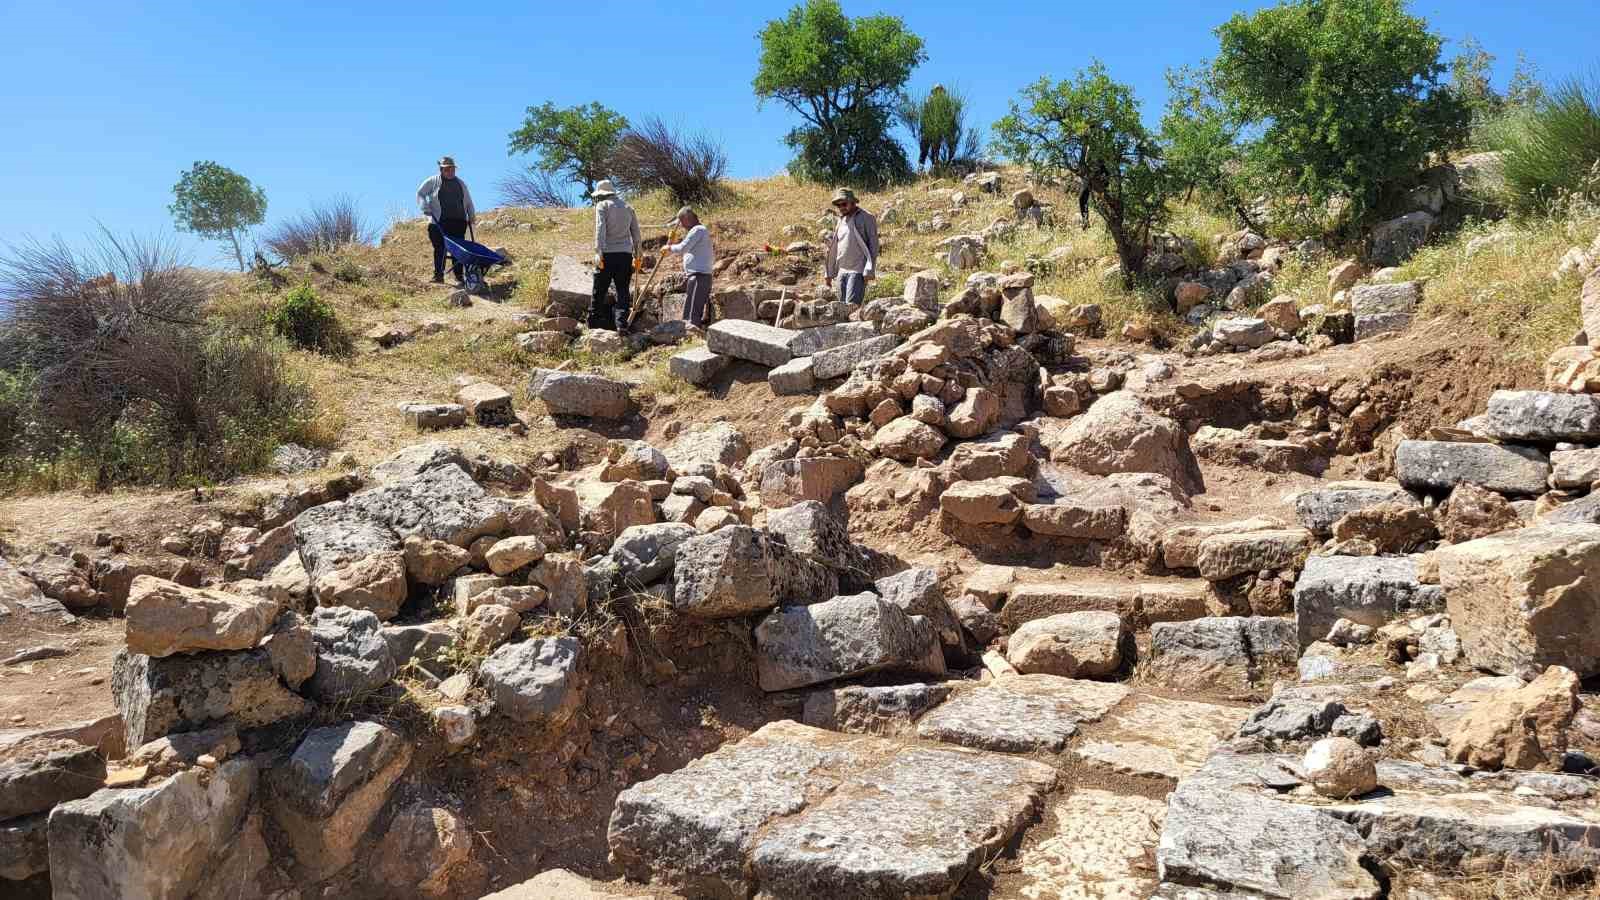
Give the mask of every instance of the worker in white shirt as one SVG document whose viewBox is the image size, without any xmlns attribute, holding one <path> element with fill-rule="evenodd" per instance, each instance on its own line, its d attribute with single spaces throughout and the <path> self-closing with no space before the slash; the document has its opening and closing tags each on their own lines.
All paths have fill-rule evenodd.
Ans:
<svg viewBox="0 0 1600 900">
<path fill-rule="evenodd" d="M 682 254 L 684 271 L 686 276 L 686 299 L 683 318 L 691 325 L 703 329 L 709 324 L 713 254 L 712 241 L 708 230 L 691 207 L 685 205 L 676 214 L 676 223 L 686 231 L 683 240 L 666 247 L 669 252 Z"/>
</svg>

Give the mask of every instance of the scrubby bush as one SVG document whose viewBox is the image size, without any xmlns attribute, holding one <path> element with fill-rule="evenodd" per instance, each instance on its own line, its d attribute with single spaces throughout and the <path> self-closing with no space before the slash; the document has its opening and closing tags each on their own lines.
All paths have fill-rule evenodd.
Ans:
<svg viewBox="0 0 1600 900">
<path fill-rule="evenodd" d="M 209 278 L 176 262 L 166 247 L 117 242 L 107 236 L 94 256 L 75 252 L 62 244 L 25 246 L 0 259 L 0 304 L 7 312 L 0 329 L 0 483 L 8 487 L 81 485 L 104 488 L 120 482 L 181 483 L 220 479 L 263 466 L 278 443 L 309 440 L 314 411 L 307 386 L 289 372 L 279 343 L 228 328 L 205 318 Z"/>
<path fill-rule="evenodd" d="M 978 155 L 981 142 L 978 131 L 967 126 L 968 103 L 965 96 L 958 90 L 947 89 L 942 85 L 936 85 L 924 95 L 904 97 L 896 109 L 896 118 L 911 134 L 919 150 L 918 166 L 929 166 L 937 170 L 956 168 L 964 157 L 970 160 Z"/>
<path fill-rule="evenodd" d="M 535 169 L 515 172 L 501 180 L 499 187 L 507 205 L 526 206 L 540 208 L 568 208 L 576 205 L 568 189 L 555 175 Z"/>
<path fill-rule="evenodd" d="M 640 125 L 630 127 L 623 135 L 606 165 L 614 180 L 625 189 L 635 192 L 664 189 L 680 204 L 715 202 L 725 196 L 726 188 L 722 182 L 727 164 L 726 154 L 715 140 L 705 133 L 683 134 L 652 117 Z"/>
<path fill-rule="evenodd" d="M 338 355 L 348 351 L 351 341 L 342 326 L 332 305 L 318 295 L 307 282 L 287 292 L 268 309 L 265 318 L 272 331 L 296 348 Z"/>
<path fill-rule="evenodd" d="M 1533 213 L 1548 210 L 1553 204 L 1577 197 L 1590 202 L 1600 200 L 1600 77 L 1565 81 L 1525 107 L 1509 112 L 1483 129 L 1485 143 L 1492 149 L 1500 151 L 1508 204 L 1520 212 Z"/>
<path fill-rule="evenodd" d="M 262 243 L 267 250 L 285 261 L 319 253 L 329 253 L 352 244 L 369 243 L 372 239 L 372 232 L 361 216 L 353 200 L 348 197 L 339 197 L 322 206 L 316 207 L 299 217 L 280 223 L 265 236 Z"/>
</svg>

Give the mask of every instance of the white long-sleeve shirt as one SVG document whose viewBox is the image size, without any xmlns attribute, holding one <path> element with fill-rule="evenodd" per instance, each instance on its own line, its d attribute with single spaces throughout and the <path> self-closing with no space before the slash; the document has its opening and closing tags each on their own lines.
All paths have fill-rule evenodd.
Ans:
<svg viewBox="0 0 1600 900">
<path fill-rule="evenodd" d="M 640 231 L 635 213 L 625 202 L 618 198 L 614 197 L 599 201 L 595 208 L 595 247 L 597 253 L 636 253 L 641 245 Z"/>
<path fill-rule="evenodd" d="M 423 214 L 437 220 L 443 216 L 438 195 L 443 176 L 435 175 L 425 180 L 419 187 L 417 193 L 419 207 Z M 456 180 L 460 182 L 463 195 L 463 202 L 468 222 L 475 222 L 475 209 L 471 195 L 465 181 L 458 178 Z"/>
<path fill-rule="evenodd" d="M 702 224 L 698 224 L 687 232 L 682 242 L 670 245 L 671 252 L 682 254 L 684 272 L 692 274 L 708 274 L 712 273 L 713 253 L 712 244 L 708 229 Z"/>
</svg>

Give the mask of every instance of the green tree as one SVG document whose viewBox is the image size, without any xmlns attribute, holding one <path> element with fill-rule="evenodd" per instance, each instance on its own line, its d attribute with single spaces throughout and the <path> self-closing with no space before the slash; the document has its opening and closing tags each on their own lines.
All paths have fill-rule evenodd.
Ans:
<svg viewBox="0 0 1600 900">
<path fill-rule="evenodd" d="M 1261 230 L 1252 213 L 1247 165 L 1238 129 L 1218 102 L 1210 83 L 1210 71 L 1203 67 L 1182 67 L 1168 71 L 1169 103 L 1162 120 L 1163 163 L 1171 177 L 1192 194 L 1196 192 L 1214 210 L 1236 217 L 1245 228 Z"/>
<path fill-rule="evenodd" d="M 753 87 L 759 101 L 778 100 L 799 115 L 806 124 L 790 132 L 784 140 L 798 155 L 790 170 L 802 178 L 874 185 L 906 177 L 911 169 L 904 151 L 890 134 L 891 115 L 912 70 L 926 58 L 922 41 L 897 17 L 879 15 L 848 19 L 836 0 L 807 0 L 783 18 L 769 21 L 760 33 L 761 56 Z"/>
<path fill-rule="evenodd" d="M 957 159 L 969 134 L 966 124 L 967 102 L 963 95 L 937 84 L 924 95 L 904 97 L 896 108 L 895 117 L 911 134 L 919 149 L 918 166 L 929 165 L 935 168 L 949 165 Z"/>
<path fill-rule="evenodd" d="M 539 157 L 534 169 L 546 175 L 564 178 L 583 187 L 585 196 L 592 191 L 596 182 L 606 177 L 605 166 L 629 123 L 626 118 L 596 102 L 560 109 L 549 101 L 541 106 L 527 108 L 524 124 L 509 135 L 509 150 L 513 153 L 537 152 Z"/>
<path fill-rule="evenodd" d="M 1467 36 L 1461 43 L 1461 48 L 1450 64 L 1450 89 L 1467 107 L 1475 122 L 1482 122 L 1500 113 L 1505 105 L 1505 98 L 1492 86 L 1491 73 L 1494 57 L 1474 38 Z"/>
<path fill-rule="evenodd" d="M 1022 90 L 1021 102 L 1011 101 L 1009 113 L 995 124 L 996 147 L 1012 159 L 1039 171 L 1071 174 L 1080 184 L 1080 212 L 1086 228 L 1089 208 L 1101 216 L 1116 246 L 1126 285 L 1132 286 L 1135 277 L 1143 272 L 1151 230 L 1166 219 L 1169 200 L 1182 184 L 1162 162 L 1158 143 L 1142 123 L 1138 104 L 1130 87 L 1112 80 L 1098 60 L 1071 79 L 1052 84 L 1046 77 Z"/>
<path fill-rule="evenodd" d="M 179 229 L 230 244 L 241 272 L 246 269 L 240 237 L 247 235 L 249 228 L 263 221 L 267 205 L 265 194 L 245 177 L 213 161 L 202 161 L 183 173 L 173 189 L 175 201 L 168 207 Z"/>
<path fill-rule="evenodd" d="M 1274 173 L 1273 190 L 1321 203 L 1340 195 L 1348 199 L 1351 212 L 1359 218 L 1375 208 L 1386 189 L 1402 186 L 1424 166 L 1430 155 L 1462 145 L 1470 118 L 1466 105 L 1440 81 L 1446 67 L 1440 61 L 1441 40 L 1423 19 L 1407 14 L 1402 0 L 1291 0 L 1252 14 L 1237 14 L 1217 29 L 1221 48 L 1212 69 L 1218 95 L 1236 124 L 1260 134 L 1249 146 L 1256 173 Z"/>
</svg>

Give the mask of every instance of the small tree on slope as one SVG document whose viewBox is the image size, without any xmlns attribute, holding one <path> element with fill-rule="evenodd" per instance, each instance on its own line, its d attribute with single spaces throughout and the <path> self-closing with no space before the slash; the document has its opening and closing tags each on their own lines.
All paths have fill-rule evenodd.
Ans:
<svg viewBox="0 0 1600 900">
<path fill-rule="evenodd" d="M 253 226 L 263 221 L 267 205 L 265 194 L 245 177 L 213 161 L 195 162 L 192 168 L 183 173 L 173 189 L 175 201 L 168 207 L 179 229 L 229 244 L 241 271 L 246 269 L 240 238 Z"/>
<path fill-rule="evenodd" d="M 1181 184 L 1161 163 L 1157 142 L 1141 123 L 1138 104 L 1130 88 L 1111 79 L 1102 64 L 1097 61 L 1071 79 L 1052 84 L 1045 78 L 1023 90 L 1020 103 L 1012 100 L 1010 113 L 995 124 L 996 146 L 1010 158 L 1038 170 L 1070 174 L 1080 182 L 1080 211 L 1086 228 L 1089 208 L 1101 216 L 1116 246 L 1126 285 L 1143 272 L 1151 230 L 1167 218 L 1167 203 Z"/>
</svg>

